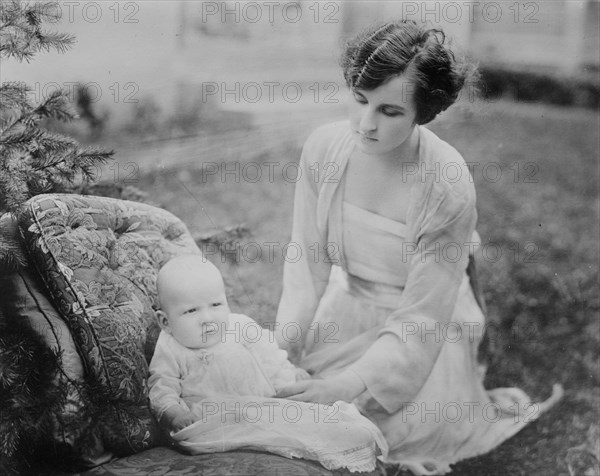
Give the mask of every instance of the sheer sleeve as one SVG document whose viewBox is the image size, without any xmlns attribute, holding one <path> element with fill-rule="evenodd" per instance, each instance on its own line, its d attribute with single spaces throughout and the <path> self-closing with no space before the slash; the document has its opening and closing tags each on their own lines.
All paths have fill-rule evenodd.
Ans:
<svg viewBox="0 0 600 476">
<path fill-rule="evenodd" d="M 176 405 L 189 412 L 188 407 L 181 397 L 182 390 L 180 366 L 173 351 L 169 346 L 164 334 L 161 333 L 158 340 L 154 354 L 149 367 L 150 375 L 148 380 L 150 405 L 158 420 L 160 420 L 165 411 L 170 407 Z"/>
<path fill-rule="evenodd" d="M 314 132 L 305 143 L 299 164 L 299 178 L 296 184 L 294 204 L 292 234 L 285 261 L 283 279 L 283 290 L 277 313 L 277 339 L 281 347 L 288 349 L 302 348 L 319 302 L 324 293 L 328 282 L 331 266 L 325 258 L 327 241 L 326 230 L 320 229 L 317 223 L 318 184 L 310 168 L 322 160 L 322 145 Z"/>
<path fill-rule="evenodd" d="M 440 328 L 451 319 L 468 262 L 469 248 L 476 221 L 475 194 L 472 185 L 468 187 L 447 188 L 439 197 L 428 196 L 429 202 L 424 209 L 424 217 L 415 243 L 407 244 L 405 258 L 410 261 L 408 278 L 397 310 L 388 317 L 376 340 L 363 356 L 350 367 L 362 379 L 371 395 L 390 413 L 397 411 L 404 402 L 411 401 L 426 381 L 441 350 L 443 340 L 440 336 Z"/>
</svg>

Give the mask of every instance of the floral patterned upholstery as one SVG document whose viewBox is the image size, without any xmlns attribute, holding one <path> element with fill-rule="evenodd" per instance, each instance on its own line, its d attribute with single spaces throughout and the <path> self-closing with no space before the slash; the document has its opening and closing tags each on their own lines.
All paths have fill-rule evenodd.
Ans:
<svg viewBox="0 0 600 476">
<path fill-rule="evenodd" d="M 173 476 L 217 476 L 226 475 L 249 476 L 266 476 L 273 475 L 306 476 L 359 475 L 365 473 L 350 473 L 346 470 L 330 471 L 315 462 L 296 459 L 291 460 L 277 455 L 248 451 L 241 451 L 189 456 L 181 454 L 171 449 L 163 447 L 147 451 L 115 461 L 87 472 L 82 476 Z"/>
<path fill-rule="evenodd" d="M 156 276 L 159 268 L 173 256 L 184 253 L 201 253 L 181 221 L 168 212 L 148 205 L 107 198 L 71 195 L 40 195 L 29 201 L 27 208 L 19 220 L 19 225 L 32 261 L 43 279 L 55 305 L 67 323 L 82 357 L 86 372 L 94 384 L 98 415 L 104 447 L 116 454 L 128 454 L 155 446 L 159 433 L 147 405 L 147 365 L 152 355 L 159 330 L 153 309 L 156 305 Z"/>
</svg>

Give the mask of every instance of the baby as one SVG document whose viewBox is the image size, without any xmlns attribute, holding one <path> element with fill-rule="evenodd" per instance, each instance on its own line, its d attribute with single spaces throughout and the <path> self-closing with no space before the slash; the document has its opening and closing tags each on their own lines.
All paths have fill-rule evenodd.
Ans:
<svg viewBox="0 0 600 476">
<path fill-rule="evenodd" d="M 286 352 L 278 348 L 272 333 L 247 316 L 230 313 L 222 277 L 218 269 L 203 257 L 196 255 L 173 258 L 160 270 L 157 282 L 159 302 L 162 310 L 156 312 L 161 331 L 150 367 L 150 398 L 152 407 L 162 425 L 170 430 L 177 431 L 197 421 L 199 417 L 190 411 L 191 405 L 206 398 L 232 395 L 273 397 L 278 389 L 299 379 L 310 378 L 307 372 L 294 366 L 288 361 Z"/>
<path fill-rule="evenodd" d="M 217 268 L 200 255 L 174 257 L 162 267 L 157 278 L 158 295 L 161 308 L 157 315 L 161 330 L 150 366 L 149 393 L 151 407 L 162 426 L 170 431 L 171 436 L 180 447 L 193 454 L 245 448 L 272 452 L 288 457 L 298 457 L 316 460 L 329 469 L 345 467 L 353 471 L 369 471 L 374 469 L 377 451 L 386 452 L 387 446 L 378 428 L 352 405 L 342 401 L 330 406 L 274 398 L 279 389 L 299 379 L 311 378 L 304 370 L 296 368 L 288 361 L 286 352 L 278 348 L 272 333 L 247 316 L 229 312 L 223 279 Z"/>
</svg>

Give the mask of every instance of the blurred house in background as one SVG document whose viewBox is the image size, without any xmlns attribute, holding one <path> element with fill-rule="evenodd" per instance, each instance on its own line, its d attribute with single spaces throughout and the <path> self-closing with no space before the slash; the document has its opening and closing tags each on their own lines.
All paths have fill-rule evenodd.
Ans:
<svg viewBox="0 0 600 476">
<path fill-rule="evenodd" d="M 303 104 L 307 107 L 338 104 L 344 87 L 338 63 L 343 38 L 351 35 L 373 22 L 402 17 L 443 27 L 459 48 L 469 52 L 482 63 L 498 63 L 572 74 L 585 70 L 599 70 L 600 0 L 504 1 L 399 1 L 379 0 L 342 2 L 309 0 L 297 2 L 259 1 L 170 1 L 109 2 L 79 1 L 57 2 L 63 19 L 54 26 L 58 31 L 75 34 L 78 44 L 65 55 L 40 54 L 31 64 L 3 61 L 0 80 L 23 80 L 34 88 L 35 99 L 39 99 L 56 87 L 71 89 L 76 81 L 88 85 L 90 96 L 100 110 L 110 114 L 110 126 L 116 127 L 134 119 L 136 109 L 150 100 L 156 109 L 168 114 L 210 102 L 224 108 L 257 111 L 294 104 L 297 112 Z"/>
<path fill-rule="evenodd" d="M 479 0 L 475 1 L 449 1 L 445 2 L 423 1 L 399 1 L 349 2 L 344 4 L 344 33 L 351 33 L 360 29 L 367 21 L 398 17 L 412 19 L 418 22 L 440 25 L 460 46 L 482 62 L 511 64 L 567 71 L 574 71 L 586 67 L 598 68 L 600 63 L 600 0 L 502 1 Z"/>
<path fill-rule="evenodd" d="M 600 36 L 600 2 L 596 0 L 555 0 L 544 2 L 506 2 L 502 16 L 496 23 L 487 19 L 493 17 L 495 8 L 489 8 L 487 15 L 485 5 L 497 2 L 482 2 L 471 28 L 468 46 L 473 55 L 483 61 L 520 64 L 549 69 L 556 69 L 573 72 L 586 68 L 598 69 L 600 62 L 599 40 Z"/>
</svg>

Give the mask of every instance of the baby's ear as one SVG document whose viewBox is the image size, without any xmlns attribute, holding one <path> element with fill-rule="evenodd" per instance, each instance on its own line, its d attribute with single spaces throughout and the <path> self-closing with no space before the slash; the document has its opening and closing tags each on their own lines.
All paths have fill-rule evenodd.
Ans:
<svg viewBox="0 0 600 476">
<path fill-rule="evenodd" d="M 159 325 L 161 329 L 167 332 L 169 331 L 169 325 L 168 318 L 166 314 L 166 313 L 161 310 L 156 310 L 156 315 Z"/>
</svg>

